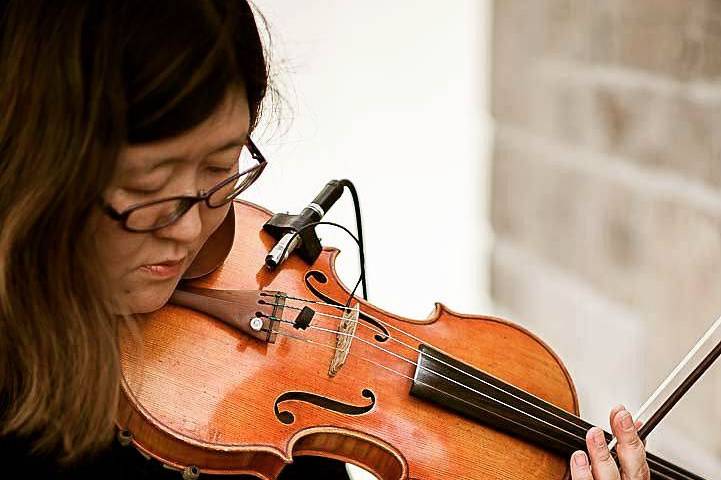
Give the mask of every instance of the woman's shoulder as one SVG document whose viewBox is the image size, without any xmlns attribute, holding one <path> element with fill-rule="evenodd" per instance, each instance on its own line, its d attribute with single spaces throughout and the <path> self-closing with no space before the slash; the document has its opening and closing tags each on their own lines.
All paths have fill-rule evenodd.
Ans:
<svg viewBox="0 0 721 480">
<path fill-rule="evenodd" d="M 56 472 L 55 462 L 51 455 L 31 454 L 32 444 L 31 438 L 22 437 L 12 434 L 0 436 L 0 462 L 6 470 L 14 472 L 23 472 L 18 478 L 50 478 Z"/>
<path fill-rule="evenodd" d="M 64 467 L 59 463 L 57 455 L 47 454 L 32 454 L 32 439 L 12 435 L 0 436 L 0 461 L 7 470 L 20 473 L 16 478 L 51 479 L 101 478 L 111 480 L 121 480 L 131 479 L 135 480 L 167 478 L 180 479 L 180 474 L 163 468 L 156 462 L 146 459 L 131 447 L 123 447 L 116 441 L 112 442 L 109 446 L 70 465 Z"/>
<path fill-rule="evenodd" d="M 182 472 L 165 468 L 155 460 L 147 459 L 131 446 L 122 446 L 115 440 L 106 448 L 68 467 L 59 466 L 57 459 L 50 455 L 34 455 L 30 453 L 32 441 L 16 436 L 0 436 L 0 464 L 5 465 L 6 471 L 19 472 L 16 476 L 6 478 L 22 478 L 64 480 L 91 478 L 100 478 L 107 480 L 182 480 Z M 213 478 L 219 480 L 227 479 L 252 480 L 249 476 L 214 475 Z M 303 476 L 290 478 L 306 478 Z M 0 475 L 3 480 L 7 477 Z"/>
</svg>

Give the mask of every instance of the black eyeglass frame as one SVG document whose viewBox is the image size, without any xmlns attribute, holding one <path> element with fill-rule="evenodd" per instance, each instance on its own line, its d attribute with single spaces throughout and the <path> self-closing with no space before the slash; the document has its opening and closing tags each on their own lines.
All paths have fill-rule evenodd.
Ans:
<svg viewBox="0 0 721 480">
<path fill-rule="evenodd" d="M 112 219 L 121 222 L 122 226 L 127 232 L 144 233 L 155 231 L 173 224 L 192 208 L 196 203 L 203 202 L 210 208 L 218 208 L 230 202 L 255 182 L 267 165 L 267 161 L 249 137 L 245 145 L 254 159 L 259 163 L 224 180 L 212 187 L 207 191 L 199 191 L 197 195 L 181 195 L 154 200 L 130 206 L 121 212 L 117 211 L 103 199 L 100 200 L 102 210 Z M 181 204 L 182 208 L 173 213 L 166 222 L 144 229 L 137 229 L 128 227 L 127 222 L 128 218 L 136 210 L 161 203 L 180 200 L 186 200 Z M 251 175 L 246 184 L 223 202 L 217 205 L 211 205 L 209 198 L 216 192 L 230 183 L 235 181 L 243 175 Z"/>
</svg>

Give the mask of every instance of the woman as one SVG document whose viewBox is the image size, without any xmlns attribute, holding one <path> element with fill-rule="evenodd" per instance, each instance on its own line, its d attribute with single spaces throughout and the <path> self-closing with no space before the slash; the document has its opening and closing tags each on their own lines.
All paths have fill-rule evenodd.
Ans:
<svg viewBox="0 0 721 480">
<path fill-rule="evenodd" d="M 259 34 L 251 10 L 245 1 L 151 1 L 56 2 L 16 1 L 4 6 L 0 66 L 0 153 L 1 282 L 0 390 L 3 445 L 0 454 L 17 466 L 20 462 L 33 478 L 98 472 L 123 478 L 153 477 L 172 473 L 111 442 L 120 379 L 116 335 L 119 322 L 133 314 L 157 310 L 168 300 L 180 277 L 227 213 L 230 201 L 248 182 L 232 181 L 197 207 L 191 202 L 165 202 L 122 216 L 131 206 L 163 198 L 206 191 L 238 173 L 241 148 L 250 149 L 249 135 L 257 121 L 269 77 Z M 335 464 L 325 463 L 323 469 L 338 468 Z"/>
<path fill-rule="evenodd" d="M 119 364 L 116 336 L 120 322 L 130 322 L 133 314 L 150 312 L 164 306 L 184 272 L 225 217 L 232 199 L 253 181 L 262 168 L 249 164 L 250 174 L 239 177 L 239 158 L 259 158 L 250 139 L 268 86 L 268 72 L 260 37 L 251 9 L 244 0 L 124 0 L 48 2 L 20 0 L 2 3 L 0 57 L 0 238 L 0 428 L 0 455 L 33 478 L 92 475 L 102 478 L 178 478 L 176 474 L 115 443 L 113 425 L 119 392 Z M 606 480 L 618 475 L 601 450 L 590 449 L 593 478 L 580 453 L 571 461 L 575 478 Z M 632 433 L 619 430 L 619 455 L 625 475 L 643 464 L 643 449 L 631 449 Z M 314 466 L 313 475 L 327 478 L 342 475 L 338 462 Z M 296 466 L 295 475 L 305 475 Z"/>
</svg>

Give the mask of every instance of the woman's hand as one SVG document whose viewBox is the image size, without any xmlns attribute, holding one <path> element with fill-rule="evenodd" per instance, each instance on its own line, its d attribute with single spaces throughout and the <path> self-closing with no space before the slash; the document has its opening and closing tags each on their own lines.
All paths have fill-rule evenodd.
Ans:
<svg viewBox="0 0 721 480">
<path fill-rule="evenodd" d="M 618 441 L 616 449 L 620 465 L 620 471 L 610 454 L 603 432 L 599 427 L 592 428 L 587 432 L 586 439 L 587 449 L 590 455 L 590 462 L 585 452 L 581 451 L 573 452 L 570 463 L 572 480 L 650 480 L 649 468 L 646 460 L 645 447 L 637 434 L 638 425 L 633 422 L 631 415 L 623 406 L 617 406 L 610 412 L 610 422 L 612 430 Z"/>
</svg>

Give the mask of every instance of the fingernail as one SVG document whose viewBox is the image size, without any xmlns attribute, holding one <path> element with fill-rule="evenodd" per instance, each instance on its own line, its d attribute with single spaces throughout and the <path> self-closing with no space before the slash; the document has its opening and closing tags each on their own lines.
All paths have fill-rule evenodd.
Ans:
<svg viewBox="0 0 721 480">
<path fill-rule="evenodd" d="M 586 466 L 588 465 L 588 460 L 586 454 L 583 452 L 579 451 L 574 454 L 573 457 L 574 464 L 579 467 Z"/>
<path fill-rule="evenodd" d="M 633 421 L 631 415 L 631 414 L 626 411 L 624 411 L 620 413 L 621 417 L 621 424 L 624 429 L 628 431 L 629 431 L 633 430 L 634 424 L 633 426 Z"/>
<path fill-rule="evenodd" d="M 594 443 L 598 449 L 603 449 L 607 448 L 607 445 L 603 431 L 599 428 L 594 428 L 592 434 L 594 442 Z"/>
</svg>

